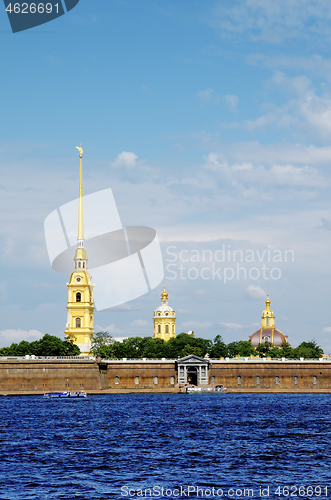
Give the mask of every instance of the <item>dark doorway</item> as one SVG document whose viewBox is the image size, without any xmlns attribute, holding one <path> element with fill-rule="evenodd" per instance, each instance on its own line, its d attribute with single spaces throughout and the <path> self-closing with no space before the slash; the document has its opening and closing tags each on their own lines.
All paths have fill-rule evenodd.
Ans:
<svg viewBox="0 0 331 500">
<path fill-rule="evenodd" d="M 187 370 L 187 382 L 193 385 L 198 385 L 198 377 L 197 368 L 195 367 L 189 367 Z"/>
</svg>

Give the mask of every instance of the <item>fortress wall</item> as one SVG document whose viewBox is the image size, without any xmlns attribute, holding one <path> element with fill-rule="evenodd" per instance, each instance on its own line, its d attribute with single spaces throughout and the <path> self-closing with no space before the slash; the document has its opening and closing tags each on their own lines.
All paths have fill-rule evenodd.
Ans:
<svg viewBox="0 0 331 500">
<path fill-rule="evenodd" d="M 301 391 L 308 390 L 328 390 L 331 392 L 331 362 L 309 361 L 288 361 L 284 362 L 270 361 L 265 362 L 230 362 L 224 363 L 216 362 L 212 362 L 209 371 L 209 380 L 211 383 L 211 377 L 215 376 L 215 384 L 222 384 L 232 391 L 251 390 L 278 392 L 285 390 Z M 257 376 L 261 377 L 258 385 L 257 381 Z M 278 385 L 276 382 L 276 377 L 278 377 Z M 295 382 L 295 377 L 297 377 L 297 385 Z"/>
<path fill-rule="evenodd" d="M 6 360 L 0 358 L 0 394 L 17 392 L 26 393 L 85 389 L 83 390 L 100 392 L 108 390 L 112 392 L 127 392 L 140 391 L 151 392 L 174 391 L 178 390 L 176 365 L 174 360 L 125 361 L 117 360 L 103 362 L 99 365 L 93 360 L 61 360 L 53 359 L 31 360 Z M 209 385 L 214 378 L 214 384 L 223 384 L 229 392 L 331 392 L 331 361 L 288 361 L 284 362 L 276 361 L 227 361 L 211 360 L 209 367 Z M 260 376 L 260 384 L 257 384 L 257 376 Z M 158 377 L 156 385 L 154 382 L 154 377 Z M 139 376 L 139 384 L 134 383 Z M 114 383 L 117 376 L 119 384 Z M 170 383 L 173 376 L 175 384 Z M 297 385 L 293 377 L 297 377 Z M 279 384 L 275 383 L 278 376 Z M 240 385 L 237 381 L 240 376 Z"/>
<path fill-rule="evenodd" d="M 0 357 L 0 393 L 7 393 L 19 391 L 28 393 L 35 391 L 47 392 L 52 391 L 77 390 L 81 389 L 86 390 L 93 390 L 107 388 L 107 380 L 106 371 L 100 371 L 96 362 L 92 360 L 60 360 L 55 359 L 49 360 L 45 359 L 39 360 L 2 360 Z"/>
<path fill-rule="evenodd" d="M 177 381 L 177 373 L 174 361 L 162 362 L 145 361 L 141 362 L 119 361 L 109 363 L 107 371 L 109 388 L 114 389 L 148 389 L 155 390 L 157 393 L 158 388 L 173 388 Z M 154 384 L 154 378 L 158 376 L 158 384 Z M 135 383 L 136 377 L 139 377 L 139 384 Z M 115 377 L 118 377 L 118 384 L 115 384 Z M 171 384 L 171 377 L 174 377 L 174 384 Z"/>
</svg>

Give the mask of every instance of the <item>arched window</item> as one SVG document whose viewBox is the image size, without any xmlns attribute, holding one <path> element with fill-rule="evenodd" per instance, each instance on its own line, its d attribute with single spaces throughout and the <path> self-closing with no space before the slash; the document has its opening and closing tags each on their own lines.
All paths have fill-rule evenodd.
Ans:
<svg viewBox="0 0 331 500">
<path fill-rule="evenodd" d="M 81 265 L 81 262 L 78 262 L 78 266 L 80 269 Z"/>
<path fill-rule="evenodd" d="M 82 293 L 78 292 L 76 294 L 76 302 L 81 302 L 81 294 Z"/>
<path fill-rule="evenodd" d="M 275 384 L 278 385 L 279 385 L 279 378 L 277 375 L 275 378 Z"/>
<path fill-rule="evenodd" d="M 159 323 L 158 328 L 158 333 L 161 333 L 161 326 Z"/>
<path fill-rule="evenodd" d="M 241 385 L 241 376 L 239 376 L 238 375 L 237 380 L 238 385 Z"/>
<path fill-rule="evenodd" d="M 158 385 L 158 378 L 156 375 L 154 378 L 154 385 Z"/>
<path fill-rule="evenodd" d="M 267 318 L 266 321 L 266 325 L 269 325 L 269 318 Z"/>
<path fill-rule="evenodd" d="M 211 383 L 214 384 L 215 384 L 215 376 L 212 376 L 211 379 Z"/>
<path fill-rule="evenodd" d="M 119 378 L 117 375 L 115 378 L 115 385 L 119 385 Z"/>
<path fill-rule="evenodd" d="M 83 268 L 85 268 L 85 262 L 83 262 Z"/>
<path fill-rule="evenodd" d="M 139 376 L 135 376 L 135 385 L 139 385 Z"/>
<path fill-rule="evenodd" d="M 256 376 L 256 384 L 259 385 L 260 383 L 260 376 Z"/>
<path fill-rule="evenodd" d="M 165 333 L 169 333 L 169 325 L 166 325 L 165 328 Z"/>
<path fill-rule="evenodd" d="M 172 326 L 172 333 L 174 333 L 175 327 L 174 323 Z"/>
<path fill-rule="evenodd" d="M 298 385 L 298 377 L 296 376 L 294 376 L 294 384 L 297 385 Z"/>
<path fill-rule="evenodd" d="M 174 385 L 175 381 L 175 380 L 174 376 L 171 376 L 170 379 L 170 384 L 173 385 Z"/>
<path fill-rule="evenodd" d="M 81 318 L 76 318 L 76 328 L 80 328 L 81 326 Z"/>
<path fill-rule="evenodd" d="M 313 376 L 313 384 L 316 385 L 317 385 L 317 377 L 315 376 Z"/>
</svg>

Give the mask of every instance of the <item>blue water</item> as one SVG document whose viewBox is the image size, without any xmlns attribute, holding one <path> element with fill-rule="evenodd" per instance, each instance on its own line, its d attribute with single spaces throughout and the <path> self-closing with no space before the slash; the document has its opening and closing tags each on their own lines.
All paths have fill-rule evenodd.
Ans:
<svg viewBox="0 0 331 500">
<path fill-rule="evenodd" d="M 13 500 L 48 499 L 85 500 L 135 498 L 270 498 L 329 498 L 331 494 L 331 422 L 330 411 L 331 395 L 281 394 L 176 395 L 138 395 L 91 395 L 85 400 L 45 400 L 40 396 L 0 397 L 0 443 L 1 449 L 0 472 L 0 499 Z"/>
</svg>

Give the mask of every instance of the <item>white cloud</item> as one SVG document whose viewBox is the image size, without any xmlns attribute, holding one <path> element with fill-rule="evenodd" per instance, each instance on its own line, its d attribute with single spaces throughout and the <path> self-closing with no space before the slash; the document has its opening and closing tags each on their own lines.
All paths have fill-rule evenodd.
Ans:
<svg viewBox="0 0 331 500">
<path fill-rule="evenodd" d="M 232 329 L 241 329 L 245 327 L 241 324 L 235 323 L 231 323 L 223 322 L 222 324 L 225 328 Z"/>
<path fill-rule="evenodd" d="M 330 333 L 331 333 L 331 327 L 324 327 L 323 330 L 323 332 Z"/>
<path fill-rule="evenodd" d="M 143 328 L 147 327 L 151 327 L 151 323 L 145 320 L 137 319 L 133 321 L 132 321 L 129 326 L 134 327 Z"/>
<path fill-rule="evenodd" d="M 268 169 L 261 165 L 255 165 L 249 162 L 229 164 L 220 158 L 217 153 L 213 152 L 206 157 L 206 162 L 205 167 L 218 172 L 234 186 L 234 183 L 248 183 L 266 185 L 271 189 L 276 185 L 286 186 L 309 187 L 318 187 L 322 188 L 325 184 L 325 180 L 317 169 L 309 166 L 299 167 L 290 164 L 284 165 L 273 165 Z"/>
<path fill-rule="evenodd" d="M 105 327 L 99 324 L 94 326 L 96 327 L 94 328 L 95 332 L 103 331 L 107 331 L 108 332 L 113 336 L 119 335 L 125 333 L 122 329 L 118 328 L 115 324 L 111 324 L 111 325 Z"/>
<path fill-rule="evenodd" d="M 284 54 L 276 55 L 271 54 L 265 55 L 261 53 L 252 53 L 247 56 L 246 61 L 249 65 L 256 66 L 263 66 L 269 68 L 281 69 L 280 68 L 292 71 L 302 71 L 311 73 L 315 79 L 317 75 L 322 76 L 330 80 L 331 78 L 331 59 L 326 59 L 316 53 L 310 56 L 296 56 Z"/>
<path fill-rule="evenodd" d="M 244 34 L 254 41 L 262 41 L 272 43 L 280 43 L 288 39 L 303 38 L 307 39 L 314 38 L 314 42 L 317 38 L 330 39 L 329 24 L 331 17 L 331 6 L 329 0 L 277 0 L 277 3 L 273 0 L 233 0 L 227 4 L 222 3 L 213 8 L 210 24 L 219 29 L 222 37 L 228 36 L 237 37 Z"/>
<path fill-rule="evenodd" d="M 224 96 L 224 100 L 228 106 L 230 110 L 230 111 L 235 112 L 237 108 L 239 101 L 238 97 L 236 95 L 232 95 L 228 94 Z"/>
<path fill-rule="evenodd" d="M 207 104 L 213 102 L 214 104 L 218 104 L 219 102 L 220 97 L 219 96 L 212 88 L 208 88 L 206 89 L 198 92 L 197 95 L 198 98 L 202 103 Z"/>
<path fill-rule="evenodd" d="M 24 340 L 30 342 L 42 338 L 44 334 L 37 330 L 32 330 L 26 331 L 19 329 L 8 329 L 0 331 L 0 343 L 8 346 L 13 343 L 18 343 Z"/>
<path fill-rule="evenodd" d="M 131 152 L 123 151 L 122 153 L 118 154 L 114 161 L 112 162 L 112 166 L 115 167 L 132 167 L 136 165 L 136 161 L 138 157 L 137 155 Z"/>
<path fill-rule="evenodd" d="M 266 297 L 266 293 L 260 286 L 254 285 L 249 285 L 246 289 L 246 291 L 249 297 L 256 299 L 264 298 Z"/>
<path fill-rule="evenodd" d="M 208 328 L 212 326 L 212 323 L 210 322 L 205 322 L 191 321 L 187 321 L 189 322 L 184 322 L 180 325 L 182 325 L 182 327 L 187 328 L 191 330 L 193 330 L 196 328 Z"/>
</svg>

